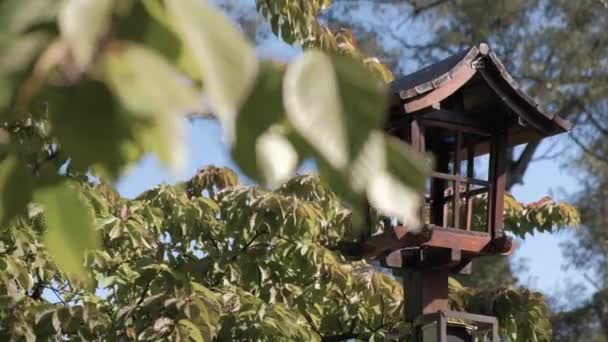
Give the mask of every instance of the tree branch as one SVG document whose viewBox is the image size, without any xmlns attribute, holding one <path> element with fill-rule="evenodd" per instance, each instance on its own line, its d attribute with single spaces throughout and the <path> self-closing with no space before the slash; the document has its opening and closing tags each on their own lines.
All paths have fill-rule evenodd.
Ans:
<svg viewBox="0 0 608 342">
<path fill-rule="evenodd" d="M 509 167 L 509 174 L 507 186 L 507 189 L 511 189 L 514 185 L 519 184 L 523 184 L 523 179 L 524 175 L 528 168 L 534 154 L 538 148 L 541 143 L 537 141 L 528 143 L 516 161 L 511 160 Z"/>
<path fill-rule="evenodd" d="M 581 141 L 576 137 L 574 135 L 570 135 L 570 137 L 575 144 L 586 154 L 592 157 L 598 161 L 608 165 L 608 161 L 604 158 L 595 152 L 590 149 Z"/>
<path fill-rule="evenodd" d="M 595 118 L 595 117 L 588 112 L 586 112 L 586 115 L 590 123 L 603 135 L 608 136 L 608 128 L 605 127 L 600 124 Z"/>
<path fill-rule="evenodd" d="M 453 0 L 437 0 L 429 2 L 425 4 L 419 5 L 417 5 L 415 0 L 410 2 L 412 4 L 413 10 L 413 15 L 416 16 L 424 12 L 440 6 L 447 3 L 451 2 Z"/>
</svg>

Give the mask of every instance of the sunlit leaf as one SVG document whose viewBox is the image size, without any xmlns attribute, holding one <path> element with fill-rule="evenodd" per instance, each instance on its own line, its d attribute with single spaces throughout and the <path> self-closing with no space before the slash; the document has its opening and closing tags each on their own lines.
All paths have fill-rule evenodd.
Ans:
<svg viewBox="0 0 608 342">
<path fill-rule="evenodd" d="M 321 52 L 315 51 L 305 52 L 302 57 L 289 66 L 285 76 L 284 87 L 284 100 L 288 118 L 298 133 L 312 145 L 319 153 L 333 168 L 341 170 L 347 166 L 349 159 L 349 146 L 347 126 L 347 118 L 342 105 L 335 72 L 330 58 Z"/>
<path fill-rule="evenodd" d="M 298 156 L 297 152 L 286 137 L 278 132 L 271 132 L 265 133 L 258 138 L 255 148 L 257 159 L 257 163 L 261 169 L 262 174 L 266 184 L 270 187 L 275 187 L 287 180 L 294 172 L 298 163 Z"/>
<path fill-rule="evenodd" d="M 175 69 L 161 57 L 150 50 L 134 44 L 123 44 L 109 51 L 104 56 L 104 70 L 106 77 L 106 81 L 124 108 L 132 115 L 142 117 L 148 120 L 148 124 L 140 129 L 138 133 L 144 137 L 145 147 L 155 152 L 163 162 L 179 170 L 185 164 L 185 139 L 183 131 L 183 116 L 190 110 L 196 110 L 200 100 L 198 93 L 185 79 L 180 79 Z"/>
<path fill-rule="evenodd" d="M 168 0 L 166 4 L 173 23 L 196 58 L 204 80 L 204 89 L 223 124 L 228 140 L 232 141 L 234 137 L 235 115 L 247 97 L 254 83 L 258 67 L 258 63 L 253 48 L 246 42 L 244 38 L 226 18 L 205 1 L 189 0 Z"/>
<path fill-rule="evenodd" d="M 203 337 L 199 329 L 190 321 L 185 319 L 182 319 L 178 321 L 177 326 L 178 324 L 178 329 L 181 331 L 184 336 L 188 336 L 192 341 L 197 342 L 202 342 L 206 341 Z"/>
<path fill-rule="evenodd" d="M 233 157 L 243 171 L 249 176 L 270 185 L 277 185 L 286 179 L 294 170 L 298 161 L 297 153 L 286 138 L 281 134 L 279 125 L 284 119 L 284 112 L 282 100 L 282 82 L 283 72 L 278 66 L 265 62 L 261 67 L 256 80 L 255 86 L 239 112 L 236 121 L 236 134 L 232 149 Z M 274 132 L 269 132 L 274 124 Z"/>
<path fill-rule="evenodd" d="M 115 0 L 66 0 L 59 14 L 59 25 L 62 36 L 66 39 L 74 54 L 74 56 L 79 65 L 84 68 L 89 64 L 97 48 L 98 41 L 107 30 L 111 17 L 111 10 Z"/>
<path fill-rule="evenodd" d="M 191 51 L 180 38 L 179 34 L 172 23 L 168 14 L 164 6 L 163 0 L 143 0 L 142 4 L 152 19 L 147 24 L 145 35 L 142 42 L 148 47 L 158 52 L 170 61 L 175 62 L 176 66 L 189 77 L 197 81 L 201 80 L 200 70 L 198 70 L 198 65 Z"/>
<path fill-rule="evenodd" d="M 419 154 L 412 150 L 411 147 L 399 139 L 385 135 L 386 145 L 386 156 L 387 170 L 403 184 L 417 191 L 424 190 L 425 181 L 431 170 L 431 166 L 433 162 L 431 156 Z"/>
<path fill-rule="evenodd" d="M 0 3 L 0 30 L 4 33 L 8 32 L 15 33 L 19 33 L 23 32 L 30 27 L 42 23 L 51 21 L 57 14 L 61 1 L 41 1 L 5 0 Z"/>
</svg>

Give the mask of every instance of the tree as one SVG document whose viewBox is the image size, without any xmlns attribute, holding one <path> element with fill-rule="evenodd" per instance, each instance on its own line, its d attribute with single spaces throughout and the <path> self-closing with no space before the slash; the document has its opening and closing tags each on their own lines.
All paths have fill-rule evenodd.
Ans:
<svg viewBox="0 0 608 342">
<path fill-rule="evenodd" d="M 584 224 L 577 232 L 577 239 L 573 241 L 568 241 L 564 246 L 565 253 L 571 262 L 571 267 L 589 270 L 586 276 L 594 293 L 591 298 L 583 302 L 581 306 L 564 310 L 556 315 L 557 336 L 556 341 L 570 341 L 575 334 L 569 334 L 578 327 L 583 327 L 590 331 L 592 337 L 599 341 L 604 341 L 608 340 L 608 281 L 607 265 L 608 261 L 608 251 L 606 246 L 607 236 L 604 213 L 606 204 L 604 196 L 606 185 L 606 159 L 598 159 L 599 156 L 585 154 L 580 157 L 576 166 L 585 175 L 583 187 L 578 193 L 576 203 L 580 208 Z M 594 144 L 605 144 L 606 136 L 599 136 L 594 139 Z M 597 153 L 604 153 L 597 149 Z"/>
<path fill-rule="evenodd" d="M 0 105 L 4 140 L 0 170 L 2 241 L 0 256 L 2 336 L 8 339 L 56 338 L 105 340 L 124 339 L 260 339 L 320 340 L 399 338 L 409 334 L 403 320 L 403 294 L 399 282 L 362 261 L 347 260 L 334 250 L 338 241 L 358 239 L 364 226 L 366 200 L 380 213 L 416 224 L 417 193 L 423 186 L 429 162 L 382 132 L 386 82 L 393 76 L 377 59 L 362 56 L 348 31 L 334 32 L 316 19 L 329 2 L 258 2 L 259 8 L 282 38 L 311 49 L 289 66 L 258 60 L 247 42 L 212 6 L 192 0 L 96 1 L 69 0 L 63 3 L 9 0 L 1 2 L 4 54 L 0 68 L 3 83 Z M 181 161 L 180 130 L 185 114 L 219 119 L 241 171 L 259 182 L 276 187 L 288 179 L 300 160 L 314 157 L 322 178 L 296 177 L 272 192 L 264 188 L 239 186 L 233 171 L 206 167 L 187 183 L 155 188 L 132 200 L 122 199 L 108 185 L 145 153 L 153 152 L 169 166 L 178 167 Z M 541 295 L 513 289 L 469 290 L 452 282 L 453 307 L 500 316 L 505 337 L 547 339 L 550 329 Z M 567 205 L 546 201 L 528 207 L 510 199 L 507 209 L 511 231 L 522 235 L 536 228 L 552 229 L 577 221 L 577 212 Z M 371 195 L 389 179 L 391 186 L 381 188 L 382 199 Z M 393 162 L 407 169 L 407 173 L 392 168 Z M 209 102 L 200 104 L 201 91 Z"/>
<path fill-rule="evenodd" d="M 50 258 L 41 240 L 52 219 L 36 205 L 29 206 L 27 213 L 14 221 L 3 234 L 2 275 L 2 308 L 0 314 L 4 339 L 65 337 L 92 340 L 183 338 L 207 340 L 214 336 L 221 340 L 287 339 L 291 340 L 400 339 L 410 331 L 403 321 L 403 294 L 400 280 L 379 271 L 365 261 L 349 261 L 336 252 L 338 242 L 354 238 L 350 212 L 339 198 L 314 176 L 297 176 L 274 191 L 239 185 L 235 173 L 226 169 L 209 167 L 201 170 L 190 181 L 172 186 L 163 185 L 145 192 L 132 201 L 122 198 L 106 184 L 84 180 L 70 183 L 85 204 L 84 212 L 95 216 L 102 238 L 101 248 L 87 251 L 86 271 L 93 283 L 81 282 L 67 275 Z M 483 290 L 465 288 L 452 281 L 451 298 L 453 307 L 500 316 L 503 332 L 513 340 L 531 339 L 548 340 L 549 327 L 544 303 L 540 294 L 506 288 Z"/>
</svg>

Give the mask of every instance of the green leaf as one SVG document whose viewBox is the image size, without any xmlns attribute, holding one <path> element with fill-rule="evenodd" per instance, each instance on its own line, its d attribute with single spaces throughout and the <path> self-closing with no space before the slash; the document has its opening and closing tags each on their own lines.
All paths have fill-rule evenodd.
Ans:
<svg viewBox="0 0 608 342">
<path fill-rule="evenodd" d="M 48 96 L 52 132 L 57 138 L 62 150 L 71 158 L 71 166 L 81 169 L 86 171 L 91 166 L 103 176 L 112 179 L 117 178 L 125 166 L 138 159 L 142 152 L 136 140 L 133 124 L 115 103 L 111 93 L 102 83 L 91 81 L 85 81 L 75 87 L 54 89 L 53 94 Z"/>
<path fill-rule="evenodd" d="M 318 51 L 307 51 L 302 57 L 291 65 L 286 72 L 284 84 L 284 101 L 288 119 L 296 130 L 317 152 L 332 167 L 337 170 L 345 170 L 352 161 L 356 159 L 368 136 L 374 130 L 380 128 L 384 121 L 386 101 L 386 91 L 369 69 L 355 59 L 344 57 L 330 57 Z"/>
<path fill-rule="evenodd" d="M 111 18 L 113 0 L 67 0 L 61 9 L 58 18 L 61 33 L 68 43 L 79 66 L 84 68 L 90 63 L 97 48 L 97 44 L 99 40 L 108 28 Z"/>
<path fill-rule="evenodd" d="M 75 184 L 65 182 L 35 190 L 34 199 L 44 207 L 47 226 L 44 238 L 45 245 L 54 260 L 65 273 L 77 275 L 86 280 L 86 274 L 83 266 L 86 251 L 99 247 L 99 238 L 94 226 L 93 208 L 86 204 L 86 200 L 78 191 Z"/>
<path fill-rule="evenodd" d="M 204 89 L 221 121 L 229 142 L 233 140 L 235 131 L 234 124 L 236 113 L 246 99 L 254 83 L 258 68 L 258 63 L 253 49 L 233 25 L 221 14 L 205 1 L 191 0 L 182 0 L 178 1 L 166 1 L 166 6 L 168 10 L 173 24 L 181 34 L 186 45 L 190 47 L 197 60 L 203 79 Z"/>
<path fill-rule="evenodd" d="M 353 58 L 345 56 L 331 56 L 336 75 L 342 109 L 344 113 L 351 161 L 358 156 L 368 135 L 375 130 L 382 129 L 386 119 L 388 94 L 385 84 L 379 81 L 372 71 L 361 62 Z"/>
<path fill-rule="evenodd" d="M 394 175 L 404 184 L 412 188 L 416 191 L 423 191 L 427 177 L 431 173 L 432 159 L 431 155 L 422 155 L 416 152 L 408 145 L 399 139 L 386 135 L 385 134 L 386 146 L 387 170 Z"/>
<path fill-rule="evenodd" d="M 284 85 L 284 100 L 288 118 L 297 132 L 335 169 L 342 170 L 347 167 L 349 160 L 349 146 L 346 118 L 340 98 L 340 92 L 338 88 L 338 83 L 331 59 L 326 55 L 318 51 L 308 51 L 300 58 L 289 66 L 285 76 Z"/>
<path fill-rule="evenodd" d="M 164 163 L 176 169 L 180 169 L 185 162 L 185 152 L 183 126 L 184 115 L 190 110 L 196 110 L 200 100 L 197 90 L 185 80 L 180 78 L 176 70 L 165 60 L 160 56 L 144 47 L 133 44 L 124 44 L 104 54 L 103 67 L 106 82 L 125 109 L 134 116 L 146 119 L 149 124 L 139 129 L 146 150 L 153 150 Z"/>
<path fill-rule="evenodd" d="M 6 35 L 0 37 L 1 58 L 0 59 L 0 73 L 5 74 L 15 73 L 25 71 L 25 69 L 37 56 L 48 41 L 50 37 L 47 33 L 41 32 L 33 32 L 25 34 L 12 36 Z"/>
<path fill-rule="evenodd" d="M 262 63 L 254 87 L 239 113 L 236 120 L 236 135 L 232 150 L 233 157 L 245 174 L 255 179 L 263 181 L 267 185 L 273 186 L 283 182 L 294 171 L 298 161 L 298 156 L 291 144 L 281 132 L 281 128 L 278 124 L 285 118 L 282 97 L 282 85 L 283 71 L 277 66 L 270 63 Z"/>
<path fill-rule="evenodd" d="M 340 194 L 347 197 L 353 206 L 353 222 L 358 222 L 362 214 L 361 195 L 366 194 L 370 203 L 383 214 L 396 217 L 413 225 L 418 225 L 418 210 L 421 198 L 417 191 L 422 189 L 429 168 L 426 162 L 403 144 L 398 145 L 392 140 L 387 141 L 387 135 L 379 130 L 383 123 L 386 103 L 385 89 L 364 65 L 350 58 L 340 57 L 331 58 L 321 52 L 310 51 L 290 66 L 286 74 L 284 84 L 284 100 L 288 118 L 296 131 L 316 152 L 325 161 L 319 164 L 323 174 Z"/>
<path fill-rule="evenodd" d="M 33 182 L 32 171 L 27 168 L 27 166 L 14 155 L 10 155 L 5 160 L 0 163 L 0 193 L 2 197 L 2 204 L 0 207 L 0 225 L 3 227 L 16 215 L 23 210 L 32 197 Z"/>
<path fill-rule="evenodd" d="M 161 0 L 143 0 L 142 4 L 151 18 L 147 24 L 145 35 L 142 42 L 148 47 L 158 52 L 170 61 L 176 64 L 179 69 L 194 80 L 200 81 L 201 77 L 199 69 L 191 50 L 187 48 L 181 40 L 178 33 L 173 26 Z"/>
<path fill-rule="evenodd" d="M 34 25 L 50 21 L 54 19 L 57 14 L 60 1 L 10 0 L 5 0 L 0 3 L 0 32 L 4 33 L 8 32 L 15 33 L 20 33 L 25 31 L 30 27 Z"/>
<path fill-rule="evenodd" d="M 178 321 L 178 328 L 183 336 L 187 336 L 191 339 L 196 342 L 202 342 L 206 341 L 203 337 L 199 329 L 190 321 L 186 319 L 182 319 Z"/>
<path fill-rule="evenodd" d="M 288 180 L 290 176 L 294 173 L 298 164 L 298 154 L 290 142 L 281 131 L 279 126 L 277 129 L 266 132 L 258 138 L 255 147 L 256 163 L 260 171 L 265 184 L 270 187 L 273 188 Z"/>
</svg>

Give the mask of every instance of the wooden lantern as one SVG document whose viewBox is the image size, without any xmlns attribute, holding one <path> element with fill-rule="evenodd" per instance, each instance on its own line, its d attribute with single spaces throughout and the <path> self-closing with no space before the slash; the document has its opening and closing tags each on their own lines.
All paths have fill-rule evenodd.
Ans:
<svg viewBox="0 0 608 342">
<path fill-rule="evenodd" d="M 393 82 L 391 88 L 393 98 L 386 130 L 391 134 L 407 142 L 417 151 L 432 154 L 435 159 L 435 168 L 429 181 L 425 198 L 425 207 L 421 212 L 422 220 L 426 223 L 422 231 L 398 225 L 381 235 L 372 237 L 365 241 L 362 253 L 364 257 L 375 257 L 404 248 L 418 246 L 455 250 L 465 261 L 479 255 L 511 252 L 512 244 L 503 232 L 503 218 L 507 155 L 510 148 L 567 131 L 572 126 L 567 120 L 549 113 L 523 91 L 506 70 L 502 63 L 486 44 L 480 44 Z M 473 219 L 474 201 L 486 208 L 474 208 L 479 212 L 485 212 L 483 221 Z M 482 170 L 474 170 L 476 166 L 487 166 Z"/>
<path fill-rule="evenodd" d="M 544 110 L 537 102 L 527 95 L 510 75 L 494 52 L 485 44 L 481 44 L 395 81 L 391 87 L 392 103 L 386 129 L 391 134 L 407 142 L 418 152 L 433 154 L 435 161 L 435 168 L 428 182 L 425 205 L 421 212 L 422 220 L 425 224 L 422 230 L 400 225 L 393 226 L 382 234 L 367 239 L 360 247 L 364 257 L 379 258 L 384 266 L 401 269 L 407 273 L 405 284 L 408 300 L 406 318 L 412 322 L 421 316 L 448 311 L 447 283 L 449 272 L 463 272 L 475 257 L 493 254 L 509 254 L 513 248 L 512 240 L 503 233 L 504 200 L 507 172 L 507 155 L 513 146 L 536 141 L 566 131 L 572 126 L 569 122 Z M 475 166 L 484 168 L 476 171 Z"/>
</svg>

